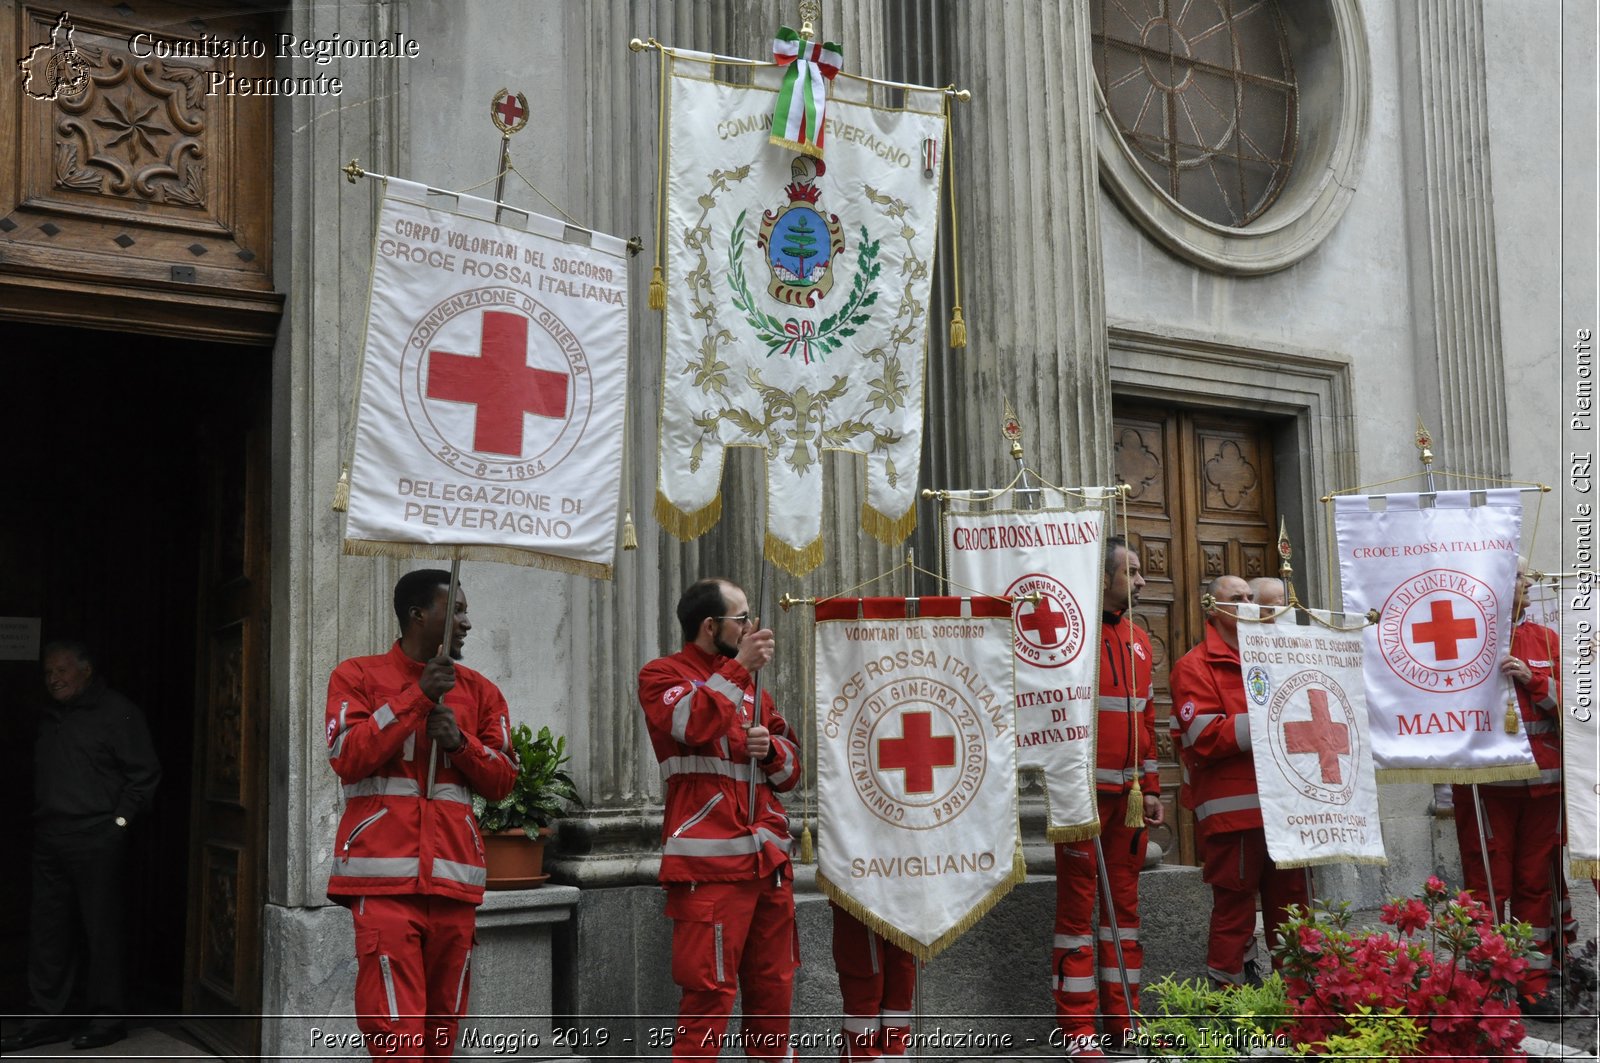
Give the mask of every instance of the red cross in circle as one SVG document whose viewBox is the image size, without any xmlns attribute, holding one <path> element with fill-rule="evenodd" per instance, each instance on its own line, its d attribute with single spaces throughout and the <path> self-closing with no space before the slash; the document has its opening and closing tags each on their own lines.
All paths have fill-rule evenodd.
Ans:
<svg viewBox="0 0 1600 1063">
<path fill-rule="evenodd" d="M 1022 630 L 1038 634 L 1044 645 L 1053 645 L 1058 641 L 1057 630 L 1069 627 L 1067 615 L 1053 607 L 1051 597 L 1044 596 L 1029 613 L 1019 616 L 1017 623 Z"/>
<path fill-rule="evenodd" d="M 1283 730 L 1287 750 L 1292 753 L 1315 753 L 1318 758 L 1322 782 L 1326 784 L 1339 784 L 1343 781 L 1337 755 L 1350 753 L 1349 730 L 1348 725 L 1334 722 L 1331 717 L 1327 691 L 1312 688 L 1308 692 L 1312 717 L 1311 721 L 1285 723 Z"/>
<path fill-rule="evenodd" d="M 527 366 L 528 320 L 520 315 L 499 311 L 484 311 L 479 356 L 429 350 L 428 398 L 472 404 L 476 406 L 474 451 L 519 457 L 523 454 L 523 413 L 552 418 L 566 418 L 568 398 L 568 374 Z"/>
<path fill-rule="evenodd" d="M 930 793 L 934 788 L 934 768 L 953 767 L 956 763 L 956 740 L 953 735 L 933 736 L 932 731 L 932 712 L 905 712 L 901 718 L 903 737 L 879 739 L 879 767 L 884 770 L 904 770 L 905 793 Z"/>
<path fill-rule="evenodd" d="M 496 105 L 494 109 L 499 115 L 507 126 L 515 126 L 525 113 L 518 101 L 516 95 L 508 93 L 506 97 Z"/>
<path fill-rule="evenodd" d="M 1470 617 L 1454 618 L 1452 604 L 1447 598 L 1430 602 L 1430 621 L 1412 624 L 1412 638 L 1415 643 L 1429 642 L 1433 644 L 1436 661 L 1441 662 L 1457 659 L 1460 655 L 1457 646 L 1457 642 L 1476 637 L 1478 633 L 1476 622 Z"/>
</svg>

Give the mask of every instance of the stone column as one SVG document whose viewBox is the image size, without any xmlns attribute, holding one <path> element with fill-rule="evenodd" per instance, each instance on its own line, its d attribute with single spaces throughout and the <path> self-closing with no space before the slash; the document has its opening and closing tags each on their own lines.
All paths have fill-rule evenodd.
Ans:
<svg viewBox="0 0 1600 1063">
<path fill-rule="evenodd" d="M 1398 6 L 1401 47 L 1401 74 L 1408 224 L 1410 236 L 1418 393 L 1422 417 L 1434 433 L 1441 468 L 1498 478 L 1510 475 L 1508 433 L 1503 397 L 1505 376 L 1500 319 L 1486 99 L 1484 30 L 1482 0 L 1423 0 Z"/>
</svg>

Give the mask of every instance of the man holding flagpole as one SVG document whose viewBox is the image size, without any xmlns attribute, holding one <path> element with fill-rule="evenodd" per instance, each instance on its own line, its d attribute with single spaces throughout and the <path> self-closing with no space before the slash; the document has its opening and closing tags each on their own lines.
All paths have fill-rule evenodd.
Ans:
<svg viewBox="0 0 1600 1063">
<path fill-rule="evenodd" d="M 328 898 L 352 910 L 358 964 L 355 994 L 357 1024 L 372 1056 L 449 1058 L 468 999 L 476 912 L 486 884 L 483 848 L 470 801 L 474 790 L 493 802 L 509 793 L 518 773 L 506 702 L 493 682 L 457 663 L 470 627 L 465 594 L 457 592 L 453 618 L 445 622 L 451 577 L 446 570 L 426 569 L 405 574 L 396 584 L 393 604 L 402 634 L 386 654 L 348 659 L 336 668 L 329 682 L 326 729 L 330 763 L 342 783 L 346 805 L 335 839 L 335 859 L 328 885 Z"/>
<path fill-rule="evenodd" d="M 743 992 L 743 1052 L 753 1060 L 789 1060 L 789 1026 L 794 972 L 799 965 L 788 821 L 777 793 L 791 790 L 801 778 L 799 750 L 765 690 L 756 703 L 756 676 L 773 658 L 773 633 L 752 617 L 745 592 L 725 579 L 701 579 L 685 590 L 675 609 L 685 642 L 680 652 L 651 661 L 639 673 L 638 693 L 666 790 L 660 880 L 667 892 L 665 912 L 673 921 L 672 978 L 682 990 L 673 1059 L 717 1058 L 736 992 Z"/>
</svg>

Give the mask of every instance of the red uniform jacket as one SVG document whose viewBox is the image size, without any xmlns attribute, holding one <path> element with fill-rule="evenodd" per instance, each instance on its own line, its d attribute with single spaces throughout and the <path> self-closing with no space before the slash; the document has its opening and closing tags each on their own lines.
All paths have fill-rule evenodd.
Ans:
<svg viewBox="0 0 1600 1063">
<path fill-rule="evenodd" d="M 788 818 L 776 793 L 792 789 L 801 777 L 798 749 L 783 718 L 773 710 L 771 696 L 763 692 L 763 713 L 759 722 L 772 733 L 772 752 L 756 770 L 755 813 L 750 815 L 749 786 L 751 768 L 744 730 L 754 705 L 753 678 L 735 659 L 705 653 L 690 642 L 679 653 L 652 661 L 639 673 L 638 692 L 666 790 L 660 882 L 744 881 L 778 872 L 790 877 Z"/>
<path fill-rule="evenodd" d="M 1159 795 L 1160 788 L 1155 738 L 1155 709 L 1151 699 L 1153 662 L 1149 636 L 1127 617 L 1103 613 L 1102 631 L 1102 653 L 1099 673 L 1096 780 L 1099 792 L 1106 794 L 1126 794 L 1138 774 L 1144 795 Z"/>
<path fill-rule="evenodd" d="M 336 834 L 333 869 L 327 886 L 330 899 L 347 905 L 361 895 L 428 894 L 481 903 L 485 880 L 483 847 L 471 805 L 472 790 L 494 801 L 509 793 L 519 769 L 512 746 L 507 705 L 498 688 L 477 672 L 456 664 L 456 684 L 443 700 L 453 711 L 465 744 L 454 753 L 439 752 L 431 792 L 425 797 L 432 744 L 425 727 L 432 703 L 417 685 L 425 665 L 408 658 L 397 641 L 387 654 L 346 660 L 335 669 L 330 682 L 325 722 L 330 762 L 342 782 L 346 806 Z"/>
<path fill-rule="evenodd" d="M 1185 773 L 1181 802 L 1196 813 L 1199 837 L 1263 826 L 1254 771 L 1248 716 L 1239 654 L 1207 623 L 1205 640 L 1174 664 L 1169 677 L 1174 708 L 1169 722 Z"/>
<path fill-rule="evenodd" d="M 1533 674 L 1528 685 L 1515 684 L 1522 724 L 1528 736 L 1540 774 L 1536 779 L 1484 784 L 1519 788 L 1526 787 L 1531 796 L 1546 796 L 1561 793 L 1562 761 L 1560 729 L 1559 656 L 1559 635 L 1553 630 L 1526 620 L 1514 627 L 1509 654 L 1526 662 Z"/>
</svg>

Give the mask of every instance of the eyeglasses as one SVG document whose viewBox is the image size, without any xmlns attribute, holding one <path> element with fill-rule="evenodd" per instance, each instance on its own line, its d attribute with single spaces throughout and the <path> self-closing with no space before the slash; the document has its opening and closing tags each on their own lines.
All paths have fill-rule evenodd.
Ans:
<svg viewBox="0 0 1600 1063">
<path fill-rule="evenodd" d="M 753 625 L 754 619 L 748 611 L 746 613 L 735 615 L 714 617 L 719 621 L 733 621 L 743 625 Z"/>
</svg>

